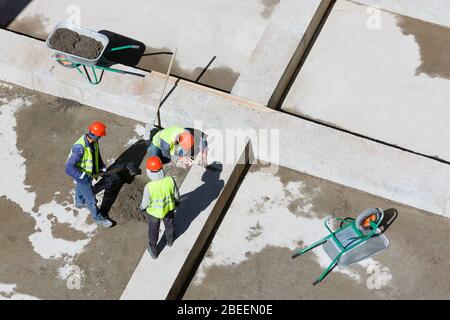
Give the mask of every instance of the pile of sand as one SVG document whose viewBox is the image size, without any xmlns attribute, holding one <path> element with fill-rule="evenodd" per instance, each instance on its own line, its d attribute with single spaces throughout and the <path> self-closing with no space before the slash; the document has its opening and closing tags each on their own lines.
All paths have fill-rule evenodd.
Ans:
<svg viewBox="0 0 450 320">
<path fill-rule="evenodd" d="M 78 34 L 78 33 L 65 28 L 61 28 L 57 29 L 49 40 L 49 46 L 53 49 L 74 55 L 88 59 L 92 60 L 98 58 L 101 53 L 103 49 L 102 43 L 92 38 Z"/>
</svg>

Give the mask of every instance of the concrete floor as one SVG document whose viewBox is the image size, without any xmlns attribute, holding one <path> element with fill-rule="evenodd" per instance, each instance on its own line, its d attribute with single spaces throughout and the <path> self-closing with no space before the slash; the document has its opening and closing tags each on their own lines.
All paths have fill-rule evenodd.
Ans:
<svg viewBox="0 0 450 320">
<path fill-rule="evenodd" d="M 371 29 L 366 26 L 370 15 L 367 11 L 368 7 L 344 0 L 338 0 L 317 40 L 283 104 L 282 109 L 297 114 L 322 121 L 344 129 L 421 153 L 450 161 L 450 149 L 441 147 L 449 144 L 450 132 L 448 126 L 450 115 L 447 102 L 450 98 L 450 29 L 381 10 L 380 17 L 380 29 Z"/>
<path fill-rule="evenodd" d="M 103 121 L 108 125 L 107 135 L 100 143 L 103 159 L 109 164 L 127 162 L 144 170 L 146 145 L 140 139 L 143 128 L 141 123 L 62 99 L 7 84 L 2 82 L 0 86 L 0 142 L 2 149 L 0 156 L 0 176 L 2 183 L 0 187 L 0 234 L 2 263 L 0 267 L 0 298 L 79 299 L 118 299 L 147 247 L 147 226 L 137 210 L 147 178 L 142 174 L 133 179 L 123 172 L 110 181 L 113 186 L 98 196 L 105 213 L 109 204 L 118 194 L 109 211 L 109 216 L 118 223 L 114 228 L 106 230 L 97 228 L 86 209 L 76 210 L 73 206 L 73 182 L 64 172 L 64 165 L 72 144 L 84 132 L 89 123 L 95 119 Z M 79 267 L 82 275 L 80 290 L 68 290 L 66 283 L 74 265 Z M 167 168 L 175 178 L 180 185 L 188 172 L 177 168 Z"/>
<path fill-rule="evenodd" d="M 216 0 L 193 0 L 188 2 L 181 0 L 134 0 L 124 5 L 123 1 L 62 0 L 57 2 L 49 0 L 34 0 L 24 9 L 10 25 L 9 29 L 18 31 L 45 39 L 58 22 L 68 19 L 76 22 L 78 17 L 81 25 L 97 30 L 107 29 L 146 43 L 148 53 L 171 51 L 178 47 L 177 57 L 172 73 L 195 81 L 211 61 L 208 71 L 201 77 L 200 82 L 229 92 L 257 50 L 266 50 L 270 48 L 257 48 L 266 28 L 273 22 L 271 18 L 280 4 L 280 0 L 249 0 L 245 1 L 235 0 L 228 1 Z M 138 67 L 166 73 L 171 56 L 163 55 L 142 57 Z M 283 0 L 283 2 L 293 2 L 299 7 L 298 0 Z M 289 62 L 291 56 L 287 55 L 281 64 Z M 285 20 L 278 23 L 283 28 L 288 24 Z M 319 1 L 315 0 L 302 0 L 306 3 Z M 310 21 L 300 21 L 296 24 L 306 24 Z M 279 37 L 285 36 L 280 32 Z"/>
<path fill-rule="evenodd" d="M 450 299 L 450 283 L 444 280 L 450 271 L 449 227 L 450 220 L 422 211 L 394 203 L 390 201 L 283 168 L 275 175 L 262 174 L 258 166 L 253 166 L 244 180 L 186 294 L 183 299 L 434 299 Z M 295 249 L 312 243 L 326 234 L 322 221 L 327 216 L 333 213 L 340 217 L 355 217 L 363 210 L 371 207 L 382 207 L 386 212 L 387 221 L 392 221 L 384 234 L 390 239 L 390 247 L 385 251 L 350 268 L 336 268 L 319 286 L 313 287 L 312 283 L 330 262 L 320 247 L 293 261 L 290 256 Z M 398 215 L 394 220 L 396 210 Z"/>
<path fill-rule="evenodd" d="M 351 0 L 354 2 L 364 4 L 370 6 L 378 6 L 383 9 L 396 13 L 420 19 L 425 21 L 450 27 L 450 0 L 429 0 L 425 1 L 421 0 L 394 0 L 396 1 L 388 0 Z"/>
</svg>

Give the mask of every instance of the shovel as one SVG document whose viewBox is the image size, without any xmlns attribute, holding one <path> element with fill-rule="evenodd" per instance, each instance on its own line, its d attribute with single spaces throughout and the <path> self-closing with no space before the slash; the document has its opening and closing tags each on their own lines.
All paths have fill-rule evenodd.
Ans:
<svg viewBox="0 0 450 320">
<path fill-rule="evenodd" d="M 107 176 L 111 176 L 109 175 L 115 174 L 122 171 L 123 170 L 128 170 L 128 171 L 131 176 L 135 176 L 139 174 L 140 173 L 135 170 L 130 166 L 126 164 L 118 164 L 111 169 L 106 171 L 107 172 L 101 172 L 92 176 L 92 178 L 97 178 Z"/>
</svg>

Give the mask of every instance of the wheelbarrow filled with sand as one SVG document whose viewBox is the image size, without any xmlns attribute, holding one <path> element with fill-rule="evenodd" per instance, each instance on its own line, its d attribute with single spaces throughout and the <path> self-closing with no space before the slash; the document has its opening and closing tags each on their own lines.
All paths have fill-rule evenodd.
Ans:
<svg viewBox="0 0 450 320">
<path fill-rule="evenodd" d="M 87 28 L 82 28 L 67 22 L 62 22 L 57 24 L 55 28 L 46 41 L 46 46 L 54 52 L 52 58 L 56 60 L 62 66 L 76 69 L 82 75 L 87 78 L 90 83 L 95 85 L 99 83 L 102 79 L 104 71 L 126 74 L 143 77 L 146 75 L 108 67 L 104 65 L 105 60 L 103 56 L 106 51 L 111 52 L 122 50 L 128 50 L 139 49 L 139 46 L 133 45 L 126 45 L 107 49 L 109 42 L 109 38 L 105 35 Z M 101 73 L 99 76 L 95 70 L 101 69 Z M 92 75 L 89 74 L 88 69 L 90 68 Z"/>
<path fill-rule="evenodd" d="M 330 235 L 328 235 L 309 246 L 303 249 L 298 250 L 291 258 L 295 258 L 323 244 L 324 252 L 331 258 L 331 263 L 313 283 L 314 286 L 321 282 L 336 265 L 340 266 L 347 267 L 370 257 L 388 248 L 389 241 L 379 228 L 384 216 L 383 210 L 378 208 L 372 208 L 364 211 L 355 219 L 350 218 L 342 219 L 335 217 L 330 217 L 324 220 L 324 224 Z M 330 227 L 332 220 L 340 222 L 340 228 L 334 231 Z"/>
</svg>

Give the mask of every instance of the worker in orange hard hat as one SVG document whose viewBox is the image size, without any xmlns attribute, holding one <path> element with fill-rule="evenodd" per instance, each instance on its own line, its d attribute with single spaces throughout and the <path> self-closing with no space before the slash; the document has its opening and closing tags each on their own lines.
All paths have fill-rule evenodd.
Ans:
<svg viewBox="0 0 450 320">
<path fill-rule="evenodd" d="M 146 216 L 149 228 L 148 231 L 149 243 L 147 249 L 153 259 L 157 258 L 157 243 L 159 235 L 160 222 L 162 220 L 165 226 L 166 242 L 167 246 L 172 246 L 174 239 L 174 213 L 177 202 L 179 198 L 179 192 L 174 179 L 170 176 L 165 176 L 161 159 L 157 156 L 151 156 L 146 163 L 147 174 L 151 181 L 145 186 L 140 209 Z"/>
<path fill-rule="evenodd" d="M 175 127 L 169 127 L 161 130 L 153 136 L 150 147 L 148 148 L 149 156 L 157 156 L 162 159 L 164 163 L 171 161 L 175 163 L 179 161 L 189 166 L 193 165 L 196 154 L 201 153 L 201 159 L 199 159 L 199 163 L 206 167 L 207 163 L 207 153 L 208 151 L 206 138 L 206 134 L 195 132 L 197 130 L 173 126 Z"/>
<path fill-rule="evenodd" d="M 75 205 L 78 208 L 86 207 L 90 210 L 92 217 L 97 224 L 103 227 L 111 227 L 113 223 L 108 219 L 102 216 L 98 209 L 96 200 L 92 185 L 92 176 L 101 172 L 106 172 L 106 167 L 102 160 L 98 142 L 101 137 L 106 136 L 106 127 L 104 123 L 97 121 L 89 125 L 88 132 L 80 137 L 73 145 L 65 166 L 65 170 L 68 175 L 73 178 L 76 184 Z"/>
</svg>

